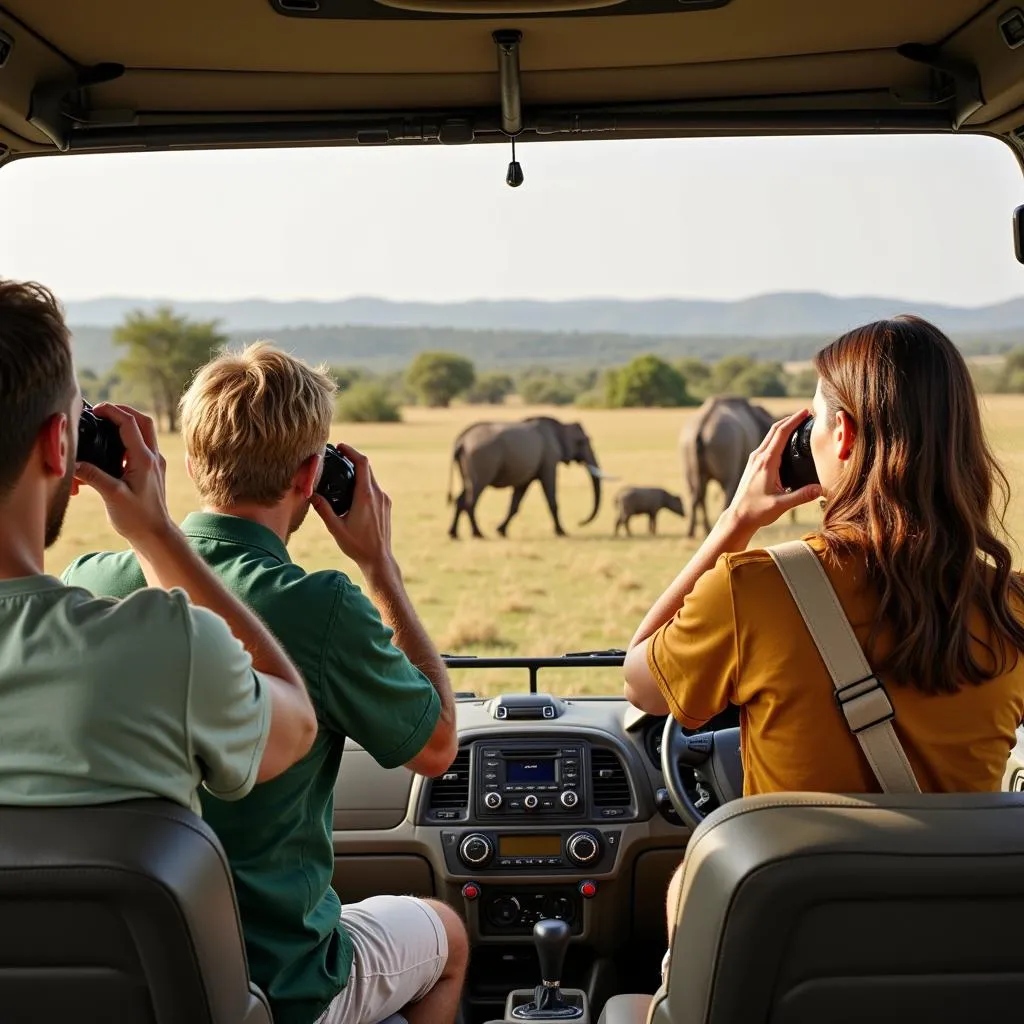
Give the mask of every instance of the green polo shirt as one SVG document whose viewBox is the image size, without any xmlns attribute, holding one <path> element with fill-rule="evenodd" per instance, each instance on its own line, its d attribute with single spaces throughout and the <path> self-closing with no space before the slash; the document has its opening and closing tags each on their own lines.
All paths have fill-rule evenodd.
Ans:
<svg viewBox="0 0 1024 1024">
<path fill-rule="evenodd" d="M 291 561 L 284 545 L 272 531 L 247 519 L 199 512 L 188 517 L 182 527 L 192 547 L 216 571 L 226 585 L 265 621 L 303 674 L 320 723 L 317 738 L 308 756 L 277 778 L 256 786 L 246 798 L 231 804 L 202 793 L 203 813 L 223 843 L 233 871 L 251 975 L 269 998 L 276 1024 L 313 1024 L 348 981 L 352 958 L 351 942 L 340 921 L 341 904 L 331 885 L 334 863 L 332 835 L 333 795 L 346 736 L 356 741 L 384 767 L 402 766 L 419 752 L 431 736 L 440 712 L 440 701 L 431 683 L 392 642 L 392 634 L 369 599 L 341 571 L 306 572 Z M 63 578 L 98 595 L 122 597 L 145 585 L 143 575 L 132 552 L 86 555 L 67 568 Z"/>
</svg>

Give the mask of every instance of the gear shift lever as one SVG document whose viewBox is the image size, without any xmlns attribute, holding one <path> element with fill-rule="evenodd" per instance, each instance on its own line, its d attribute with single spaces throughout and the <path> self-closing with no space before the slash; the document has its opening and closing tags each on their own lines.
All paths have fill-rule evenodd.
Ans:
<svg viewBox="0 0 1024 1024">
<path fill-rule="evenodd" d="M 534 1001 L 515 1008 L 512 1016 L 522 1020 L 549 1021 L 574 1020 L 583 1016 L 583 1009 L 564 1000 L 560 993 L 561 977 L 570 936 L 570 926 L 562 920 L 548 919 L 536 922 L 533 935 L 541 970 L 541 983 L 534 991 Z"/>
</svg>

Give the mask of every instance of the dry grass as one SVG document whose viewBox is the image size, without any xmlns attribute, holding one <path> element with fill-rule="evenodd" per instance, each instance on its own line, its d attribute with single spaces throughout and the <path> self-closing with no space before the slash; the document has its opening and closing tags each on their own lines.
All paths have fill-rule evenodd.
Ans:
<svg viewBox="0 0 1024 1024">
<path fill-rule="evenodd" d="M 515 419 L 540 412 L 581 421 L 589 432 L 603 468 L 621 481 L 605 485 L 609 493 L 622 483 L 681 489 L 676 443 L 681 426 L 692 411 L 664 410 L 609 411 L 458 407 L 448 410 L 409 409 L 402 424 L 338 426 L 337 436 L 370 454 L 378 478 L 394 499 L 394 544 L 413 598 L 431 634 L 448 653 L 540 655 L 625 646 L 640 617 L 696 547 L 685 535 L 689 521 L 667 515 L 660 518 L 657 537 L 637 529 L 632 538 L 611 536 L 615 515 L 607 493 L 598 517 L 588 528 L 575 526 L 590 510 L 590 483 L 582 468 L 571 466 L 559 469 L 560 508 L 569 537 L 556 539 L 542 494 L 536 485 L 528 493 L 505 541 L 494 532 L 506 510 L 510 492 L 488 490 L 478 506 L 478 520 L 487 539 L 470 541 L 464 519 L 459 542 L 446 537 L 453 510 L 446 502 L 451 439 L 468 423 L 485 418 Z M 63 537 L 48 555 L 48 570 L 59 573 L 71 558 L 86 551 L 124 546 L 109 528 L 99 499 L 89 492 L 73 500 Z M 1024 399 L 1001 395 L 985 400 L 991 440 L 1007 471 L 1016 497 L 1024 483 Z M 317 518 L 312 515 L 290 544 L 294 559 L 311 570 L 335 565 L 359 579 L 358 571 L 342 557 Z M 621 684 L 618 671 L 542 671 L 540 684 L 560 692 L 617 692 Z M 178 438 L 162 441 L 168 460 L 169 506 L 178 519 L 196 506 Z M 481 691 L 526 686 L 526 673 L 489 671 L 456 674 L 456 686 Z M 787 518 L 759 539 L 765 544 L 812 529 L 820 513 L 807 507 L 795 528 Z M 1024 501 L 1015 497 L 1007 520 L 1015 537 L 1024 534 Z M 768 402 L 778 414 L 796 408 L 792 401 Z M 712 516 L 721 505 L 717 490 L 709 499 Z"/>
</svg>

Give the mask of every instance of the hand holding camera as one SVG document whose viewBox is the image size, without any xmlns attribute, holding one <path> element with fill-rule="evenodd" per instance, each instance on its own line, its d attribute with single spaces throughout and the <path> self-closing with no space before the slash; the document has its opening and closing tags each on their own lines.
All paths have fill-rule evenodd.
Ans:
<svg viewBox="0 0 1024 1024">
<path fill-rule="evenodd" d="M 77 481 L 93 487 L 103 499 L 111 526 L 135 548 L 174 526 L 166 506 L 164 477 L 166 463 L 158 448 L 156 428 L 151 418 L 127 406 L 103 403 L 94 408 L 83 402 L 75 475 Z"/>
<path fill-rule="evenodd" d="M 324 458 L 324 468 L 312 503 L 341 550 L 367 574 L 395 565 L 391 549 L 391 499 L 378 485 L 366 456 L 346 444 L 328 445 Z"/>
<path fill-rule="evenodd" d="M 810 453 L 810 431 L 814 420 L 805 409 L 775 422 L 757 449 L 751 453 L 746 468 L 727 512 L 742 527 L 752 534 L 762 527 L 772 524 L 786 512 L 821 496 L 822 492 Z"/>
</svg>

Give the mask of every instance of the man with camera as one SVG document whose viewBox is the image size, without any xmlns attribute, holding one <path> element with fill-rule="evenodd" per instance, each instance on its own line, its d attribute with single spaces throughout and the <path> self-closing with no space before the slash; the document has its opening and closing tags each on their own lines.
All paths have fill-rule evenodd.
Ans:
<svg viewBox="0 0 1024 1024">
<path fill-rule="evenodd" d="M 4 723 L 0 762 L 0 803 L 8 805 L 94 805 L 157 796 L 199 811 L 199 783 L 226 802 L 244 797 L 257 781 L 272 779 L 308 753 L 315 735 L 315 716 L 301 676 L 262 623 L 222 586 L 169 519 L 164 498 L 164 467 L 151 420 L 126 407 L 104 406 L 97 409 L 122 455 L 112 477 L 89 463 L 75 466 L 82 401 L 74 375 L 68 332 L 56 299 L 41 285 L 0 280 L 0 716 Z M 81 481 L 94 487 L 103 498 L 111 524 L 131 546 L 142 569 L 140 592 L 123 601 L 99 599 L 43 573 L 44 551 L 58 539 L 70 497 Z"/>
<path fill-rule="evenodd" d="M 268 996 L 277 1024 L 373 1024 L 401 1010 L 412 1024 L 451 1024 L 456 1016 L 468 954 L 466 932 L 456 912 L 440 902 L 382 895 L 343 908 L 331 885 L 334 863 L 332 840 L 333 793 L 346 737 L 354 739 L 384 767 L 406 766 L 423 775 L 438 775 L 449 767 L 457 751 L 454 698 L 444 665 L 415 613 L 391 548 L 391 505 L 364 456 L 347 446 L 327 447 L 336 387 L 333 379 L 263 342 L 236 354 L 222 355 L 200 370 L 182 401 L 181 421 L 189 469 L 205 510 L 188 516 L 182 527 L 192 546 L 235 593 L 266 622 L 301 669 L 317 711 L 319 731 L 310 755 L 270 785 L 258 787 L 237 806 L 203 795 L 203 812 L 225 846 L 234 874 L 251 974 Z M 291 561 L 285 545 L 313 506 L 341 551 L 363 571 L 369 598 L 339 570 L 307 573 Z M 64 577 L 99 594 L 123 596 L 144 585 L 137 557 L 127 553 L 88 555 L 70 566 Z"/>
</svg>

